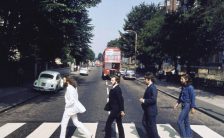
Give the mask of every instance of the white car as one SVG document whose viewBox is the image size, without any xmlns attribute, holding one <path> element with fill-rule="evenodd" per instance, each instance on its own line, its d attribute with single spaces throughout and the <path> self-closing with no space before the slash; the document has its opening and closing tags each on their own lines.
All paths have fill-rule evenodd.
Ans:
<svg viewBox="0 0 224 138">
<path fill-rule="evenodd" d="M 121 75 L 125 75 L 126 70 L 127 69 L 123 68 L 121 70 L 120 68 L 120 73 Z"/>
<path fill-rule="evenodd" d="M 44 71 L 40 73 L 38 79 L 34 81 L 33 85 L 33 89 L 39 91 L 51 91 L 56 92 L 61 89 L 63 88 L 63 80 L 59 72 L 53 71 Z"/>
<path fill-rule="evenodd" d="M 123 76 L 124 79 L 136 79 L 136 75 L 134 70 L 126 70 L 125 74 Z"/>
<path fill-rule="evenodd" d="M 87 67 L 81 67 L 80 70 L 80 75 L 88 75 L 88 71 L 89 72 Z"/>
</svg>

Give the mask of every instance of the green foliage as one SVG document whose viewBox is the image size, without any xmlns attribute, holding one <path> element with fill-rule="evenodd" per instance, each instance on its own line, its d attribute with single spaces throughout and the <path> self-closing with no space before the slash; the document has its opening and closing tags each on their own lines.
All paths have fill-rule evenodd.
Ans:
<svg viewBox="0 0 224 138">
<path fill-rule="evenodd" d="M 33 61 L 37 60 L 46 62 L 53 61 L 57 57 L 67 57 L 63 49 L 65 48 L 70 49 L 70 53 L 72 57 L 78 56 L 82 54 L 85 56 L 88 56 L 76 49 L 88 49 L 89 47 L 90 40 L 93 36 L 91 32 L 93 28 L 90 24 L 91 19 L 89 19 L 88 14 L 87 8 L 94 6 L 102 1 L 99 0 L 38 0 L 28 1 L 30 0 L 16 1 L 9 0 L 7 1 L 0 1 L 0 19 L 2 19 L 3 23 L 0 27 L 1 49 L 1 53 L 0 54 L 5 63 L 10 62 L 8 58 L 14 55 L 12 51 L 18 49 L 21 55 L 20 61 L 24 60 L 29 59 Z"/>
<path fill-rule="evenodd" d="M 158 44 L 157 36 L 159 32 L 161 24 L 163 23 L 163 14 L 159 7 L 154 5 L 155 4 L 147 5 L 143 3 L 138 6 L 134 7 L 131 12 L 127 15 L 127 19 L 125 20 L 125 24 L 123 28 L 125 30 L 131 30 L 136 32 L 138 37 L 137 38 L 137 44 L 136 44 L 135 40 L 136 34 L 134 33 L 128 32 L 130 33 L 121 34 L 122 38 L 121 36 L 120 42 L 122 52 L 124 52 L 124 56 L 127 57 L 131 57 L 135 55 L 135 45 L 137 45 L 137 58 L 146 66 L 149 66 L 152 62 L 153 61 L 152 56 L 155 60 L 157 58 L 159 54 L 158 53 L 154 54 L 152 53 L 155 53 L 155 47 L 159 45 Z"/>
<path fill-rule="evenodd" d="M 183 7 L 177 12 L 170 13 L 166 13 L 154 5 L 150 5 L 142 4 L 133 8 L 131 12 L 127 16 L 124 26 L 123 30 L 132 30 L 138 33 L 138 46 L 137 50 L 138 58 L 145 66 L 149 66 L 155 64 L 161 64 L 163 60 L 167 58 L 171 58 L 174 63 L 177 63 L 177 57 L 180 57 L 181 64 L 194 65 L 199 65 L 201 59 L 206 59 L 210 56 L 219 51 L 224 49 L 223 44 L 224 46 L 224 0 L 219 0 L 197 1 L 197 6 L 195 0 L 185 1 L 181 1 L 181 6 L 184 6 L 186 9 L 182 11 Z M 119 33 L 121 34 L 121 38 L 115 42 L 120 46 L 120 47 L 125 56 L 128 57 L 134 56 L 135 37 L 135 33 L 127 33 L 123 34 Z"/>
<path fill-rule="evenodd" d="M 101 61 L 102 59 L 103 54 L 101 53 L 99 53 L 97 57 L 98 58 L 96 59 Z"/>
<path fill-rule="evenodd" d="M 146 65 L 155 62 L 160 62 L 158 61 L 162 60 L 161 51 L 157 49 L 159 49 L 160 40 L 158 38 L 160 31 L 162 24 L 163 26 L 164 20 L 164 16 L 159 11 L 155 16 L 150 19 L 152 20 L 148 20 L 144 26 L 144 30 L 143 28 L 139 36 L 139 45 L 140 45 L 138 49 L 139 53 L 139 60 Z"/>
<path fill-rule="evenodd" d="M 148 5 L 144 3 L 140 4 L 140 5 L 133 8 L 132 8 L 131 12 L 127 15 L 127 19 L 125 21 L 124 28 L 123 26 L 124 30 L 134 30 L 138 32 L 141 30 L 144 25 L 146 21 L 150 20 L 155 13 L 156 13 L 157 9 L 157 8 L 154 4 Z"/>
</svg>

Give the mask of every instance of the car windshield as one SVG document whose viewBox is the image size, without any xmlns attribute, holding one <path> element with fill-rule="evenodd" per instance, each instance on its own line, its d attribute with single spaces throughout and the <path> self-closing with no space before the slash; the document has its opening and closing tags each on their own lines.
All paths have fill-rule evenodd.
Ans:
<svg viewBox="0 0 224 138">
<path fill-rule="evenodd" d="M 40 78 L 44 78 L 53 79 L 55 77 L 53 75 L 49 74 L 42 74 L 41 73 Z"/>
<path fill-rule="evenodd" d="M 128 70 L 127 73 L 134 73 L 134 71 L 132 70 Z"/>
<path fill-rule="evenodd" d="M 87 68 L 82 68 L 79 70 L 87 70 Z"/>
</svg>

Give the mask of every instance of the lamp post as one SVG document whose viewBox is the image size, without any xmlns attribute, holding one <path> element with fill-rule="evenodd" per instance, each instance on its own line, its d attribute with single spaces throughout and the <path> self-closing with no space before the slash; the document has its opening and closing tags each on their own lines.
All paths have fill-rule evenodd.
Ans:
<svg viewBox="0 0 224 138">
<path fill-rule="evenodd" d="M 127 32 L 131 33 L 135 33 L 135 57 L 134 55 L 135 59 L 135 69 L 137 67 L 136 64 L 137 50 L 137 32 L 133 30 L 124 30 Z"/>
</svg>

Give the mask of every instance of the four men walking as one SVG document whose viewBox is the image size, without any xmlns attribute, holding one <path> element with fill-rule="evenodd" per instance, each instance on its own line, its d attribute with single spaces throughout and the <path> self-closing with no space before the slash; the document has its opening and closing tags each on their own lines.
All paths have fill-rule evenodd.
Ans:
<svg viewBox="0 0 224 138">
<path fill-rule="evenodd" d="M 157 93 L 158 95 L 157 89 L 154 83 L 156 79 L 152 73 L 146 73 L 144 77 L 147 87 L 142 98 L 139 99 L 143 110 L 144 111 L 142 119 L 142 123 L 147 133 L 147 138 L 160 138 L 157 130 L 156 121 L 158 112 L 157 105 Z M 192 134 L 189 122 L 189 114 L 190 110 L 193 114 L 195 111 L 195 95 L 193 86 L 191 85 L 191 81 L 190 76 L 186 74 L 181 77 L 181 81 L 182 87 L 180 95 L 178 100 L 174 108 L 175 110 L 179 104 L 182 104 L 182 110 L 179 116 L 177 124 L 178 124 L 181 138 L 192 138 Z M 112 124 L 116 119 L 116 121 L 119 133 L 119 138 L 125 138 L 124 130 L 122 123 L 122 119 L 125 115 L 124 108 L 124 100 L 122 94 L 121 88 L 119 86 L 120 78 L 116 76 L 111 78 L 112 88 L 109 93 L 109 100 L 107 110 L 110 110 L 110 113 L 106 122 L 105 131 L 105 138 L 111 138 Z M 66 104 L 64 113 L 61 124 L 61 131 L 60 138 L 64 138 L 66 133 L 66 129 L 69 119 L 72 118 L 74 125 L 78 128 L 82 129 L 88 137 L 92 136 L 91 132 L 80 122 L 79 122 L 77 117 L 77 113 L 85 112 L 85 107 L 80 103 L 78 99 L 77 86 L 71 78 L 66 78 L 65 81 L 66 88 L 65 99 Z"/>
</svg>

